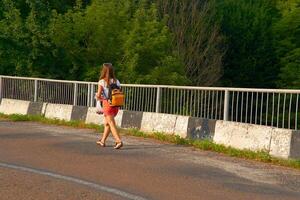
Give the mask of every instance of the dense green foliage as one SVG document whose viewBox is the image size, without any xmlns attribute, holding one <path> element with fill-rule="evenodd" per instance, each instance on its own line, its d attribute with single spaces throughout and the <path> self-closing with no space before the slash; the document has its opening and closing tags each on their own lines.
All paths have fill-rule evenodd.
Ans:
<svg viewBox="0 0 300 200">
<path fill-rule="evenodd" d="M 219 8 L 220 12 L 218 13 L 221 20 L 221 29 L 226 38 L 227 51 L 224 60 L 224 85 L 233 86 L 237 84 L 247 87 L 273 87 L 276 79 L 277 71 L 275 51 L 273 45 L 272 22 L 275 11 L 275 5 L 270 1 L 261 1 L 253 0 L 247 1 L 228 0 L 224 1 L 220 1 Z"/>
<path fill-rule="evenodd" d="M 209 86 L 215 84 L 222 76 L 222 61 L 224 50 L 222 47 L 222 38 L 217 21 L 215 20 L 216 8 L 215 9 L 216 4 L 215 0 L 205 1 L 207 0 L 192 0 L 188 1 L 184 0 L 156 0 L 162 16 L 168 15 L 168 26 L 174 35 L 174 46 L 178 51 L 184 62 L 186 75 L 191 81 L 195 85 Z"/>
<path fill-rule="evenodd" d="M 300 88 L 300 0 L 280 0 L 278 3 L 278 7 L 280 11 L 281 18 L 274 24 L 274 31 L 276 39 L 277 55 L 280 60 L 280 78 L 278 82 L 278 87 L 293 88 Z"/>
<path fill-rule="evenodd" d="M 112 62 L 115 66 L 118 78 L 123 82 L 132 83 L 175 84 L 180 85 L 187 84 L 212 86 L 216 85 L 240 87 L 271 87 L 300 88 L 300 0 L 193 0 L 189 1 L 181 0 L 113 0 L 109 1 L 89 0 L 1 0 L 0 5 L 0 74 L 94 81 L 98 79 L 101 64 L 105 62 Z"/>
</svg>

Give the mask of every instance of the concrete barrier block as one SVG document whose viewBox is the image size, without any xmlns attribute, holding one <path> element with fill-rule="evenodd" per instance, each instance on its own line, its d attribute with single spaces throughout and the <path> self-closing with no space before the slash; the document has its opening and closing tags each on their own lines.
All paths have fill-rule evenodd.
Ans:
<svg viewBox="0 0 300 200">
<path fill-rule="evenodd" d="M 192 117 L 190 118 L 189 119 L 187 133 L 187 137 L 193 139 L 201 139 L 199 140 L 207 139 L 212 140 L 214 136 L 215 130 L 216 120 L 212 120 L 199 118 Z"/>
<path fill-rule="evenodd" d="M 3 113 L 8 115 L 11 114 L 18 114 L 27 115 L 30 102 L 30 101 L 17 100 L 13 99 L 9 99 L 3 98 L 0 107 L 0 113 Z"/>
<path fill-rule="evenodd" d="M 46 112 L 46 110 L 48 103 L 43 103 L 42 110 L 41 112 L 42 116 L 45 116 Z"/>
<path fill-rule="evenodd" d="M 71 120 L 72 111 L 73 106 L 71 105 L 57 104 L 53 104 L 49 103 L 46 107 L 45 116 L 46 118 L 57 119 L 69 121 Z"/>
<path fill-rule="evenodd" d="M 233 131 L 234 132 L 238 131 L 245 132 L 247 131 L 247 127 L 239 127 L 229 126 L 228 128 L 228 124 L 232 122 L 221 121 L 217 121 L 216 123 L 215 134 L 213 140 L 215 143 L 219 144 L 223 144 L 227 146 L 230 146 L 232 139 L 233 135 Z M 234 128 L 232 131 L 232 127 Z"/>
<path fill-rule="evenodd" d="M 215 131 L 214 142 L 228 146 L 234 147 L 240 149 L 249 149 L 255 151 L 264 150 L 269 152 L 272 133 L 272 128 L 265 126 L 253 125 L 242 123 L 222 121 L 217 121 Z"/>
<path fill-rule="evenodd" d="M 175 131 L 174 131 L 176 135 L 178 135 L 182 138 L 187 138 L 187 133 L 189 121 L 190 117 L 186 116 L 177 116 L 175 127 Z"/>
<path fill-rule="evenodd" d="M 273 129 L 272 127 L 263 126 L 257 125 L 252 125 L 248 124 L 248 133 L 243 137 L 247 140 L 244 142 L 248 142 L 247 141 L 250 143 L 248 148 L 252 150 L 263 150 L 269 152 L 270 148 L 271 140 Z"/>
<path fill-rule="evenodd" d="M 271 142 L 270 151 L 270 155 L 272 155 L 276 157 L 287 158 L 291 157 L 290 156 L 290 151 L 292 139 L 292 135 L 293 131 L 291 130 L 286 129 L 274 128 L 273 130 Z"/>
<path fill-rule="evenodd" d="M 115 118 L 116 125 L 119 127 L 121 127 L 122 124 L 123 114 L 124 111 L 123 110 L 119 110 L 119 111 L 116 117 Z"/>
<path fill-rule="evenodd" d="M 88 108 L 89 107 L 79 106 L 73 106 L 71 117 L 71 120 L 76 120 L 85 121 L 86 119 Z"/>
<path fill-rule="evenodd" d="M 31 115 L 42 115 L 43 103 L 41 102 L 30 102 L 28 110 L 28 113 L 26 114 Z"/>
<path fill-rule="evenodd" d="M 122 115 L 122 119 L 121 126 L 123 128 L 135 128 L 139 129 L 141 128 L 141 124 L 143 115 L 143 112 L 128 111 L 124 110 Z"/>
<path fill-rule="evenodd" d="M 293 131 L 292 134 L 291 146 L 290 155 L 289 157 L 295 159 L 300 159 L 300 131 Z"/>
<path fill-rule="evenodd" d="M 161 132 L 173 134 L 175 130 L 175 126 L 177 117 L 176 115 L 165 114 L 159 113 L 152 113 L 144 112 L 143 114 L 141 126 L 141 130 L 148 132 Z"/>
<path fill-rule="evenodd" d="M 97 109 L 94 107 L 89 107 L 88 109 L 86 118 L 85 123 L 90 124 L 88 123 L 99 124 L 97 125 L 103 124 L 104 118 L 103 114 L 101 115 L 97 114 L 96 111 Z"/>
</svg>

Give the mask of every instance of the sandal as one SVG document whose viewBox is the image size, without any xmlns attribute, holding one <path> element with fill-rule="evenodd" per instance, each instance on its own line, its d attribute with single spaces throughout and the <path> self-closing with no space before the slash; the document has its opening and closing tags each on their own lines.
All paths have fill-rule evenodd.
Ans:
<svg viewBox="0 0 300 200">
<path fill-rule="evenodd" d="M 105 147 L 105 143 L 104 143 L 100 140 L 99 139 L 96 143 L 96 144 L 102 146 L 100 147 Z"/>
<path fill-rule="evenodd" d="M 121 142 L 116 142 L 116 144 L 114 148 L 115 149 L 120 149 L 123 145 L 123 143 Z"/>
</svg>

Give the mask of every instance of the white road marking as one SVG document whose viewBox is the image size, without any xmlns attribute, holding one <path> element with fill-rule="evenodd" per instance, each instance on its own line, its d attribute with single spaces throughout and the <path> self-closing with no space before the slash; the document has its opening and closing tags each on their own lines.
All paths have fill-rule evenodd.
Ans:
<svg viewBox="0 0 300 200">
<path fill-rule="evenodd" d="M 131 200 L 147 200 L 145 198 L 128 193 L 111 187 L 101 185 L 87 181 L 72 177 L 62 175 L 37 169 L 26 167 L 5 163 L 0 162 L 0 167 L 13 169 L 16 170 L 33 173 L 36 174 L 47 176 L 54 178 L 63 180 L 87 186 L 91 188 L 116 195 Z"/>
</svg>

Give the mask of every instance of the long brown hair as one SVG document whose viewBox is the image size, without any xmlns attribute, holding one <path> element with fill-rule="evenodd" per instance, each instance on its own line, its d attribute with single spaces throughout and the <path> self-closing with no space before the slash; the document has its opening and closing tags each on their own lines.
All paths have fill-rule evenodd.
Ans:
<svg viewBox="0 0 300 200">
<path fill-rule="evenodd" d="M 113 65 L 110 63 L 104 63 L 102 69 L 100 77 L 100 80 L 103 79 L 106 81 L 108 87 L 109 83 L 110 85 L 110 81 L 112 78 L 114 82 L 116 82 L 116 78 L 114 72 Z"/>
</svg>

